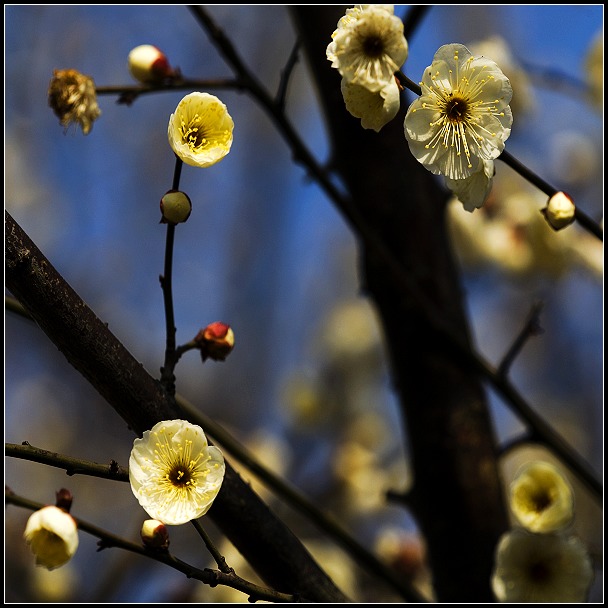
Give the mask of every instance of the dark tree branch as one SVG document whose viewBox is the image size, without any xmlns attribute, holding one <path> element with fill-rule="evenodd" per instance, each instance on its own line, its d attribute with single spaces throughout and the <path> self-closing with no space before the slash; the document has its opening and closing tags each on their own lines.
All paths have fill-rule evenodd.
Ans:
<svg viewBox="0 0 608 608">
<path fill-rule="evenodd" d="M 159 382 L 153 379 L 57 272 L 7 211 L 6 213 L 5 279 L 7 287 L 70 362 L 96 389 L 139 436 L 162 420 L 184 418 L 184 414 L 163 390 Z M 347 601 L 345 597 L 319 567 L 293 533 L 280 521 L 227 463 L 223 485 L 208 515 L 243 555 L 266 583 L 281 592 L 298 593 L 314 601 L 327 602 Z"/>
<path fill-rule="evenodd" d="M 399 394 L 415 477 L 410 504 L 425 536 L 438 601 L 492 602 L 493 598 L 489 584 L 496 541 L 508 526 L 497 462 L 494 434 L 479 377 L 462 357 L 458 357 L 429 319 L 433 317 L 471 351 L 459 280 L 449 247 L 445 226 L 446 192 L 439 188 L 432 176 L 404 148 L 403 111 L 377 135 L 361 128 L 359 121 L 346 112 L 340 89 L 340 77 L 326 59 L 325 50 L 344 7 L 297 6 L 292 8 L 298 32 L 320 97 L 331 136 L 336 167 L 347 186 L 356 209 L 372 232 L 383 235 L 385 246 L 424 298 L 414 298 L 402 281 L 394 281 L 384 257 L 362 240 L 362 280 L 381 317 L 392 369 L 393 381 Z M 431 301 L 432 309 L 420 304 L 422 299 Z"/>
</svg>

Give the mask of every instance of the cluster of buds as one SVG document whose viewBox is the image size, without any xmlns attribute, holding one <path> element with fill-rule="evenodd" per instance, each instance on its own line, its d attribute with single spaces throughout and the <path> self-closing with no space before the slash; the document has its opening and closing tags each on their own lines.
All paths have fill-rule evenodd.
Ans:
<svg viewBox="0 0 608 608">
<path fill-rule="evenodd" d="M 160 202 L 160 208 L 162 216 L 161 223 L 175 224 L 186 222 L 191 213 L 192 205 L 190 198 L 184 192 L 173 190 L 169 190 L 162 198 Z"/>
<path fill-rule="evenodd" d="M 223 361 L 232 350 L 235 342 L 234 333 L 230 326 L 221 322 L 213 322 L 198 332 L 194 339 L 197 347 L 201 353 L 201 357 L 204 363 L 209 358 L 216 360 Z"/>
<path fill-rule="evenodd" d="M 24 533 L 24 538 L 35 556 L 37 565 L 52 570 L 61 566 L 68 562 L 75 553 L 79 545 L 79 541 L 76 521 L 69 513 L 72 501 L 72 495 L 67 489 L 61 489 L 56 495 L 56 506 L 48 505 L 33 513 L 28 520 Z"/>
<path fill-rule="evenodd" d="M 160 84 L 169 80 L 172 80 L 180 76 L 179 70 L 172 68 L 165 54 L 154 45 L 144 44 L 136 47 L 130 51 L 128 58 L 128 69 L 132 76 L 137 80 L 145 84 Z"/>
</svg>

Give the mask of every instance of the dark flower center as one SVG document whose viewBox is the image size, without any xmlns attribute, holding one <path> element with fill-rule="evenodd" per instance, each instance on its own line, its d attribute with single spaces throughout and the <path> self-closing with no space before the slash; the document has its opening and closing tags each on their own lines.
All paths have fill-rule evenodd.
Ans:
<svg viewBox="0 0 608 608">
<path fill-rule="evenodd" d="M 363 48 L 364 52 L 368 57 L 375 58 L 381 57 L 384 51 L 384 47 L 382 39 L 378 36 L 369 36 L 365 38 L 363 44 Z"/>
<path fill-rule="evenodd" d="M 171 470 L 168 476 L 169 479 L 173 485 L 179 487 L 183 487 L 188 485 L 192 483 L 192 478 L 190 472 L 184 467 L 176 467 Z"/>
<path fill-rule="evenodd" d="M 453 123 L 458 123 L 464 121 L 468 108 L 467 102 L 460 98 L 456 97 L 452 97 L 446 104 L 445 112 L 449 120 Z"/>
</svg>

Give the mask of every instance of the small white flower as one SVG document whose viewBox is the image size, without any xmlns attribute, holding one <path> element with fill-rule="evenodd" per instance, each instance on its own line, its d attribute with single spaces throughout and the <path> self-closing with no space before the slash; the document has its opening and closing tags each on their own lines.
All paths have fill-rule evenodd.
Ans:
<svg viewBox="0 0 608 608">
<path fill-rule="evenodd" d="M 209 510 L 219 491 L 224 478 L 225 466 L 223 455 L 217 447 L 209 446 L 202 428 L 183 420 L 171 420 L 157 423 L 150 431 L 144 432 L 143 437 L 135 440 L 129 462 L 129 474 L 132 491 L 140 504 L 150 517 L 168 525 L 180 525 L 202 516 Z"/>
<path fill-rule="evenodd" d="M 178 157 L 186 164 L 197 167 L 208 167 L 218 162 L 228 154 L 232 144 L 234 123 L 225 105 L 216 97 L 208 93 L 194 92 L 185 96 L 178 104 L 175 113 L 171 114 L 168 127 L 168 138 L 170 146 Z"/>
<path fill-rule="evenodd" d="M 520 524 L 531 532 L 544 533 L 557 531 L 565 527 L 572 521 L 574 514 L 574 498 L 572 489 L 558 469 L 550 463 L 541 461 L 533 461 L 525 465 L 519 470 L 510 486 L 510 503 L 512 512 Z"/>
<path fill-rule="evenodd" d="M 24 533 L 24 538 L 36 557 L 36 564 L 52 570 L 61 566 L 68 562 L 75 553 L 78 547 L 79 541 L 76 522 L 70 514 L 55 506 L 46 506 L 32 514 L 28 520 Z"/>
<path fill-rule="evenodd" d="M 435 55 L 432 64 L 425 70 L 421 84 L 422 95 L 410 105 L 404 123 L 405 135 L 412 153 L 418 161 L 434 174 L 442 174 L 451 179 L 464 179 L 478 171 L 483 160 L 493 160 L 499 156 L 511 131 L 512 115 L 509 105 L 512 95 L 512 89 L 509 81 L 494 61 L 481 57 L 474 57 L 465 46 L 458 44 L 448 44 L 439 48 Z"/>
<path fill-rule="evenodd" d="M 543 211 L 545 217 L 552 228 L 559 230 L 574 222 L 575 216 L 576 208 L 571 198 L 563 192 L 558 192 L 550 197 L 547 206 Z"/>
<path fill-rule="evenodd" d="M 478 170 L 467 178 L 456 180 L 445 177 L 445 184 L 462 203 L 465 210 L 471 212 L 481 207 L 486 200 L 492 188 L 492 183 L 495 170 L 494 167 L 494 161 L 482 159 L 482 163 Z"/>
<path fill-rule="evenodd" d="M 361 119 L 361 126 L 366 129 L 372 129 L 378 132 L 395 117 L 399 110 L 400 104 L 400 90 L 394 78 L 380 91 L 372 92 L 362 86 L 348 82 L 343 78 L 341 82 L 341 90 L 346 108 L 351 115 Z"/>
<path fill-rule="evenodd" d="M 143 522 L 140 534 L 143 544 L 147 547 L 153 549 L 168 549 L 170 543 L 168 531 L 164 523 L 154 519 L 148 519 Z"/>
<path fill-rule="evenodd" d="M 408 45 L 403 33 L 403 22 L 383 5 L 370 7 L 345 14 L 344 21 L 333 34 L 333 39 L 326 49 L 327 58 L 347 82 L 365 87 L 372 92 L 378 92 L 388 85 L 407 58 L 408 52 Z"/>
<path fill-rule="evenodd" d="M 591 561 L 585 546 L 577 537 L 566 537 L 554 534 L 533 534 L 521 529 L 515 529 L 502 536 L 496 548 L 494 568 L 491 581 L 493 591 L 497 600 L 501 602 L 518 603 L 578 603 L 585 602 L 593 577 L 593 570 Z"/>
</svg>

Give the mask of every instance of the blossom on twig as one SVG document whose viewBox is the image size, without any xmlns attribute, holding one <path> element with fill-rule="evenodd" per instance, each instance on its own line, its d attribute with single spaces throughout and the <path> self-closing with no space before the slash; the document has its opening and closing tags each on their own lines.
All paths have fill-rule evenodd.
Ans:
<svg viewBox="0 0 608 608">
<path fill-rule="evenodd" d="M 221 487 L 225 471 L 225 465 L 223 455 L 217 447 L 208 445 L 206 437 L 201 427 L 184 420 L 170 420 L 157 423 L 151 430 L 144 432 L 143 437 L 135 439 L 129 462 L 129 475 L 132 491 L 142 507 L 150 517 L 168 525 L 180 525 L 202 516 L 209 510 Z"/>
</svg>

